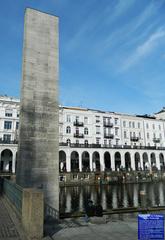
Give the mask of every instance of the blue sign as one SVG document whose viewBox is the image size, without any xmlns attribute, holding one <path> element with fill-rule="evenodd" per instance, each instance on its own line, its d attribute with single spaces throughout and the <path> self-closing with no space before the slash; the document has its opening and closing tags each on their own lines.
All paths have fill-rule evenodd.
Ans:
<svg viewBox="0 0 165 240">
<path fill-rule="evenodd" d="M 164 240 L 164 217 L 163 215 L 147 214 L 139 214 L 138 217 L 138 240 L 156 240 L 160 239 Z"/>
</svg>

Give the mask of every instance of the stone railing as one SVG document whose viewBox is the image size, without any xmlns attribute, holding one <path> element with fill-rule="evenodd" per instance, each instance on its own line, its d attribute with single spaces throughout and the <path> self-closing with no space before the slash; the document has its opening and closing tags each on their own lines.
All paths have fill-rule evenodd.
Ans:
<svg viewBox="0 0 165 240">
<path fill-rule="evenodd" d="M 59 212 L 55 209 L 46 203 L 44 205 L 44 212 L 45 218 L 49 216 L 53 217 L 52 218 L 57 220 L 59 217 Z"/>
<path fill-rule="evenodd" d="M 23 189 L 21 187 L 6 179 L 4 179 L 3 187 L 3 191 L 4 193 L 12 204 L 13 205 L 14 205 L 17 210 L 20 213 L 18 214 L 22 214 L 22 201 Z"/>
</svg>

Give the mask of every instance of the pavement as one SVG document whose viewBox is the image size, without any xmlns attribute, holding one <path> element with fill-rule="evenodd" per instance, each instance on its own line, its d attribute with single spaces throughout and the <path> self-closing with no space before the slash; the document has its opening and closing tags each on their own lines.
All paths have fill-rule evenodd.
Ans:
<svg viewBox="0 0 165 240">
<path fill-rule="evenodd" d="M 4 198 L 0 195 L 0 240 L 27 240 L 27 239 L 22 229 L 22 226 L 20 221 L 18 217 L 14 211 L 10 207 Z"/>
<path fill-rule="evenodd" d="M 62 220 L 58 223 L 54 224 L 54 228 L 51 233 L 49 237 L 48 236 L 43 239 L 46 240 L 71 240 L 69 239 L 76 240 L 85 240 L 83 239 L 90 240 L 113 240 L 117 239 L 124 240 L 136 240 L 138 239 L 137 230 L 138 232 L 137 219 L 137 214 L 124 214 L 120 215 L 107 216 L 106 219 L 92 218 L 87 224 L 84 220 L 84 218 L 72 219 L 68 219 Z"/>
</svg>

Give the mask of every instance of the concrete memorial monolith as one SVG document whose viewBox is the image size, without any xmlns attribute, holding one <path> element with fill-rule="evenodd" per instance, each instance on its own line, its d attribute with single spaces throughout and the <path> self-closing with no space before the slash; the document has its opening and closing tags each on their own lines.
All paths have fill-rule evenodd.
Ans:
<svg viewBox="0 0 165 240">
<path fill-rule="evenodd" d="M 59 186 L 58 182 L 59 168 L 58 152 L 59 140 L 59 129 L 58 124 L 59 120 L 58 97 L 59 48 L 58 43 L 58 17 L 27 8 L 25 14 L 24 37 L 22 81 L 21 90 L 20 118 L 19 139 L 16 181 L 20 186 L 27 188 L 38 188 L 43 190 L 44 194 L 45 202 L 58 211 L 59 209 Z"/>
</svg>

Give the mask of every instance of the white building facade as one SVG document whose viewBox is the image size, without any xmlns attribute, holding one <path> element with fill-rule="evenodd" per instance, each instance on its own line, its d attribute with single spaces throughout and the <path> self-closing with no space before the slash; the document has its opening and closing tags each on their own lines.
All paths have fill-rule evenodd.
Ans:
<svg viewBox="0 0 165 240">
<path fill-rule="evenodd" d="M 119 113 L 102 111 L 83 108 L 69 107 L 65 107 L 59 106 L 59 168 L 61 172 L 91 172 L 114 171 L 119 171 L 120 169 L 124 169 L 128 171 L 133 170 L 150 170 L 154 168 L 159 170 L 163 170 L 165 165 L 165 113 L 164 109 L 153 116 L 143 115 L 145 116 L 123 114 Z M 18 136 L 19 120 L 19 100 L 6 96 L 2 96 L 0 99 L 0 171 L 4 171 L 15 172 L 16 166 Z"/>
</svg>

